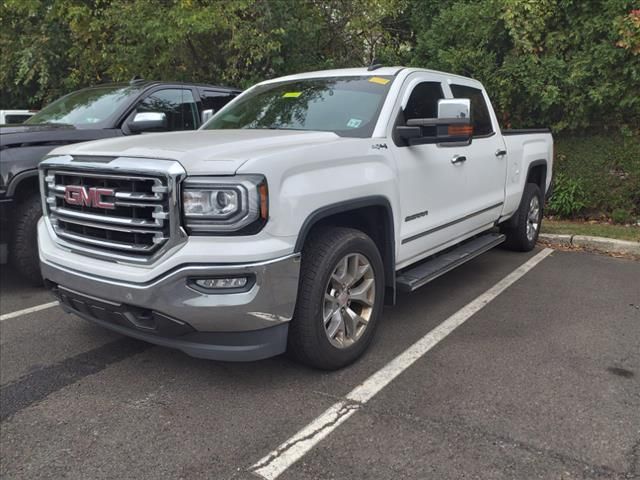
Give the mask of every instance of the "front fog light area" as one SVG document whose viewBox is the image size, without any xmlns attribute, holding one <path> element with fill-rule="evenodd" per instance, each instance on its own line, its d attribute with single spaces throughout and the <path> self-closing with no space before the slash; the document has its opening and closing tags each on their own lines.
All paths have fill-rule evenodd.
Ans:
<svg viewBox="0 0 640 480">
<path fill-rule="evenodd" d="M 190 279 L 189 283 L 198 290 L 205 293 L 236 293 L 249 290 L 253 283 L 253 277 L 247 276 L 230 276 L 228 277 L 198 278 Z"/>
</svg>

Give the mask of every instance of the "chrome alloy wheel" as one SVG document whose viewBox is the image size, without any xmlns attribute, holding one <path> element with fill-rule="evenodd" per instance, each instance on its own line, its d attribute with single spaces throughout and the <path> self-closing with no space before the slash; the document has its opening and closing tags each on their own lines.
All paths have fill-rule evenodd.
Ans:
<svg viewBox="0 0 640 480">
<path fill-rule="evenodd" d="M 375 297 L 375 279 L 373 267 L 369 261 L 364 255 L 357 253 L 351 253 L 342 258 L 337 264 L 326 286 L 323 305 L 323 322 L 326 335 L 332 345 L 341 349 L 349 347 L 359 340 L 365 331 L 372 316 Z"/>
<path fill-rule="evenodd" d="M 538 197 L 534 195 L 531 199 L 527 216 L 526 236 L 529 241 L 533 241 L 540 225 L 540 203 Z"/>
</svg>

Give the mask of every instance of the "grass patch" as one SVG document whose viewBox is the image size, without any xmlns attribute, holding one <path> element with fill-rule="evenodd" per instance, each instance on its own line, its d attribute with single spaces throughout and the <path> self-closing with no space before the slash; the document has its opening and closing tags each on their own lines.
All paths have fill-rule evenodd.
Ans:
<svg viewBox="0 0 640 480">
<path fill-rule="evenodd" d="M 640 226 L 629 226 L 600 223 L 594 223 L 574 221 L 566 221 L 543 219 L 541 233 L 558 234 L 581 235 L 595 236 L 611 238 L 623 240 L 640 241 Z"/>
</svg>

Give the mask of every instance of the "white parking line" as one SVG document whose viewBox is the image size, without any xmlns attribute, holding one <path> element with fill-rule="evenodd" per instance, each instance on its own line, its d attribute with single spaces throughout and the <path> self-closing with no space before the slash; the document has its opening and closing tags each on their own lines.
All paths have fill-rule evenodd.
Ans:
<svg viewBox="0 0 640 480">
<path fill-rule="evenodd" d="M 18 317 L 24 315 L 36 312 L 50 308 L 59 305 L 59 301 L 55 301 L 43 304 L 21 310 L 12 312 L 5 314 L 0 315 L 0 321 L 2 321 Z"/>
<path fill-rule="evenodd" d="M 453 331 L 485 306 L 554 251 L 546 248 L 505 277 L 488 290 L 459 310 L 355 388 L 342 400 L 336 403 L 297 433 L 274 450 L 254 464 L 249 470 L 267 480 L 274 480 L 308 452 L 392 381 Z"/>
</svg>

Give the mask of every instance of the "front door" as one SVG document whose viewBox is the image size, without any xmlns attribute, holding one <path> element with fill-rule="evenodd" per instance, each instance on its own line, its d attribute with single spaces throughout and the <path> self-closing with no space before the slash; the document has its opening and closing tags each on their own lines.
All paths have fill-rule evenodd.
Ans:
<svg viewBox="0 0 640 480">
<path fill-rule="evenodd" d="M 505 159 L 495 163 L 488 160 L 497 160 L 493 143 L 498 136 L 493 134 L 493 139 L 485 137 L 468 145 L 429 144 L 406 146 L 399 139 L 394 138 L 393 152 L 398 171 L 401 212 L 400 242 L 397 253 L 397 268 L 401 268 L 460 241 L 488 227 L 499 217 L 504 191 Z M 450 85 L 434 80 L 433 74 L 417 73 L 407 77 L 396 110 L 398 125 L 412 118 L 434 118 L 438 116 L 438 99 L 451 97 Z M 456 161 L 462 157 L 465 161 Z"/>
</svg>

